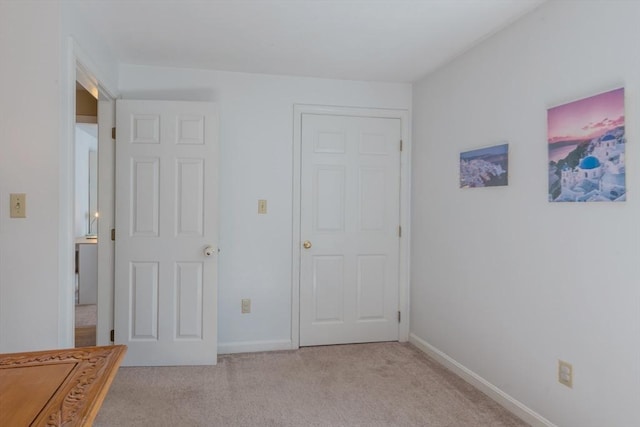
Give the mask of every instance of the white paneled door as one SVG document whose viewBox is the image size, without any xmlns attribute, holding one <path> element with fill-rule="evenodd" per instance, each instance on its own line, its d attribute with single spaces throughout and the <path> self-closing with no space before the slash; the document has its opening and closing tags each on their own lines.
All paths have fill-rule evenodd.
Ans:
<svg viewBox="0 0 640 427">
<path fill-rule="evenodd" d="M 301 195 L 300 346 L 399 340 L 398 308 L 399 268 L 400 182 L 400 155 L 401 119 L 308 114 L 303 114 L 301 122 Z"/>
<path fill-rule="evenodd" d="M 129 346 L 124 364 L 138 366 L 215 364 L 217 359 L 217 249 L 218 234 L 217 189 L 218 147 L 218 112 L 215 104 L 200 102 L 118 100 L 116 106 L 117 121 L 116 154 L 115 342 Z"/>
</svg>

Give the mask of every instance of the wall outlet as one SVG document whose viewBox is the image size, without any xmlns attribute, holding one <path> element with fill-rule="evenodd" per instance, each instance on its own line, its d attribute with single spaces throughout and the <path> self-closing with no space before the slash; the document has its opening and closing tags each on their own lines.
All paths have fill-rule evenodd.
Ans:
<svg viewBox="0 0 640 427">
<path fill-rule="evenodd" d="M 573 381 L 573 371 L 572 366 L 570 363 L 560 360 L 558 362 L 558 381 L 562 384 L 572 389 Z"/>
<path fill-rule="evenodd" d="M 251 300 L 249 299 L 242 299 L 241 302 L 241 312 L 242 314 L 246 314 L 251 312 Z"/>
</svg>

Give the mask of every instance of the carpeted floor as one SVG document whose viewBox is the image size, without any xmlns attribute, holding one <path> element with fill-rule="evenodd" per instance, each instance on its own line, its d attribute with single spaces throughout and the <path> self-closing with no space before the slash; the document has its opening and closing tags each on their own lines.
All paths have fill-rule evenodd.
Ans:
<svg viewBox="0 0 640 427">
<path fill-rule="evenodd" d="M 304 348 L 296 351 L 253 353 L 220 356 L 216 367 L 164 367 L 120 368 L 94 425 L 98 427 L 115 426 L 417 426 L 444 427 L 523 426 L 527 425 L 480 392 L 409 344 L 403 343 L 378 343 Z"/>
</svg>

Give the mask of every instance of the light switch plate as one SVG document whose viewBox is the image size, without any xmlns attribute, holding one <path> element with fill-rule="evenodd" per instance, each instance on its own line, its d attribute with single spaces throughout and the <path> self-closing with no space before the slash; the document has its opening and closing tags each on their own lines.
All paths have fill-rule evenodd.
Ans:
<svg viewBox="0 0 640 427">
<path fill-rule="evenodd" d="M 10 218 L 26 218 L 26 193 L 11 193 L 10 196 Z"/>
<path fill-rule="evenodd" d="M 266 214 L 267 212 L 267 200 L 261 199 L 259 200 L 258 201 L 258 214 Z"/>
</svg>

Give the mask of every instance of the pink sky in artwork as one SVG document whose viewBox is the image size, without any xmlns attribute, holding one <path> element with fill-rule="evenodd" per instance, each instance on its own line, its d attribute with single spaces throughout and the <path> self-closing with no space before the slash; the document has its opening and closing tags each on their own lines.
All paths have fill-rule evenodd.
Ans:
<svg viewBox="0 0 640 427">
<path fill-rule="evenodd" d="M 601 135 L 605 132 L 624 124 L 624 87 L 615 90 L 549 109 L 548 114 L 548 142 L 551 144 L 564 141 L 592 139 Z"/>
</svg>

